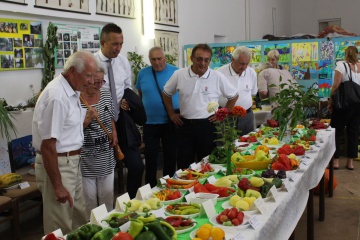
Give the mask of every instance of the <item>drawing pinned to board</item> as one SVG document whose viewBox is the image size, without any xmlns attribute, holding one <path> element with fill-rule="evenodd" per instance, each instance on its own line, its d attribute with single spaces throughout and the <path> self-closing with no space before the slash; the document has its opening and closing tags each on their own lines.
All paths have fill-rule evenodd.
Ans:
<svg viewBox="0 0 360 240">
<path fill-rule="evenodd" d="M 158 24 L 177 26 L 178 26 L 178 5 L 177 0 L 153 0 L 154 2 L 154 13 L 155 23 Z"/>
<path fill-rule="evenodd" d="M 96 12 L 97 14 L 106 15 L 110 15 L 120 17 L 135 18 L 134 11 L 135 13 L 135 7 L 134 0 L 97 0 L 96 7 Z"/>
<path fill-rule="evenodd" d="M 35 5 L 35 7 L 65 11 L 69 11 L 81 13 L 85 13 L 90 14 L 89 11 L 89 0 L 36 0 Z"/>
<path fill-rule="evenodd" d="M 356 46 L 360 52 L 360 41 L 358 40 L 350 40 L 348 41 L 343 41 L 335 42 L 335 59 L 338 60 L 343 60 L 345 57 L 345 51 L 348 46 Z"/>
<path fill-rule="evenodd" d="M 320 42 L 321 51 L 320 49 L 321 56 L 321 60 L 333 60 L 334 56 L 334 42 L 330 41 Z"/>
<path fill-rule="evenodd" d="M 318 61 L 318 42 L 307 42 L 305 43 L 293 43 L 292 46 L 292 61 L 297 61 L 295 62 L 302 61 Z"/>
<path fill-rule="evenodd" d="M 317 79 L 317 68 L 318 70 L 317 62 L 315 61 L 307 61 L 305 62 L 301 61 L 297 62 L 293 61 L 292 63 L 292 67 L 291 72 L 295 79 L 298 80 L 304 80 Z"/>
<path fill-rule="evenodd" d="M 264 45 L 264 61 L 267 62 L 268 62 L 268 60 L 267 55 L 269 51 L 276 49 L 279 53 L 279 63 L 286 63 L 290 62 L 291 57 L 290 52 L 290 44 L 268 44 Z"/>
<path fill-rule="evenodd" d="M 178 57 L 179 55 L 178 32 L 170 31 L 159 30 L 155 30 L 155 46 L 159 46 L 163 48 L 165 54 L 169 54 L 176 57 L 177 58 L 176 65 L 178 65 L 178 61 L 179 61 Z"/>
<path fill-rule="evenodd" d="M 330 79 L 319 79 L 318 83 L 319 89 L 318 93 L 318 97 L 323 98 L 329 98 L 330 96 L 332 84 L 332 80 Z"/>
</svg>

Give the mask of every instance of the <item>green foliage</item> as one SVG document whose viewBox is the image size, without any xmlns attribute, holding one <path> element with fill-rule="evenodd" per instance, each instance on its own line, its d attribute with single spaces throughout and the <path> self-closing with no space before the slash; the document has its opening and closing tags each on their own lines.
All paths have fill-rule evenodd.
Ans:
<svg viewBox="0 0 360 240">
<path fill-rule="evenodd" d="M 178 54 L 176 53 L 172 54 L 174 55 L 169 54 L 165 54 L 165 59 L 166 63 L 168 63 L 172 65 L 176 66 L 176 62 L 178 57 Z"/>
<path fill-rule="evenodd" d="M 47 31 L 47 38 L 43 51 L 44 66 L 42 82 L 41 84 L 41 88 L 44 89 L 49 82 L 54 79 L 55 71 L 55 57 L 54 52 L 55 54 L 55 48 L 56 48 L 58 44 L 57 37 L 57 27 L 53 24 L 50 21 Z"/>
<path fill-rule="evenodd" d="M 128 52 L 127 54 L 129 62 L 131 63 L 131 67 L 134 75 L 134 84 L 136 84 L 139 71 L 143 68 L 149 66 L 149 65 L 145 63 L 143 59 L 145 57 L 142 55 L 140 55 L 135 52 Z"/>
<path fill-rule="evenodd" d="M 216 133 L 218 137 L 215 141 L 220 142 L 220 145 L 224 148 L 232 151 L 235 147 L 235 141 L 238 137 L 240 133 L 240 131 L 236 129 L 236 117 L 228 116 L 222 121 L 216 121 L 215 123 Z"/>
<path fill-rule="evenodd" d="M 6 138 L 7 142 L 11 140 L 11 132 L 13 132 L 16 136 L 16 133 L 17 131 L 15 126 L 12 121 L 13 117 L 6 109 L 5 107 L 7 104 L 5 100 L 4 98 L 0 99 L 0 133 L 2 138 Z"/>
<path fill-rule="evenodd" d="M 304 121 L 306 117 L 304 110 L 307 107 L 313 106 L 317 106 L 319 101 L 317 94 L 318 90 L 310 88 L 308 91 L 303 91 L 304 87 L 296 83 L 291 83 L 290 79 L 288 84 L 282 83 L 282 79 L 280 76 L 280 92 L 275 94 L 275 96 L 270 98 L 270 102 L 274 103 L 275 107 L 273 111 L 274 117 L 279 123 L 279 139 L 282 140 L 285 132 L 288 127 L 293 128 L 300 122 Z"/>
</svg>

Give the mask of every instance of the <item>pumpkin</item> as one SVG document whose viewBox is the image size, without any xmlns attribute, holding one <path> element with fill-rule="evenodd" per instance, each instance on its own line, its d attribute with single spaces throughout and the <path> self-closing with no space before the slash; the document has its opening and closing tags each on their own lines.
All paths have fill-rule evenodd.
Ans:
<svg viewBox="0 0 360 240">
<path fill-rule="evenodd" d="M 329 191 L 329 169 L 326 169 L 324 175 L 325 189 L 325 193 L 328 193 Z M 336 178 L 334 174 L 333 179 L 333 190 L 337 187 L 338 183 Z M 320 182 L 314 189 L 314 194 L 319 194 L 320 188 Z"/>
<path fill-rule="evenodd" d="M 265 151 L 263 152 L 267 153 L 269 152 L 269 148 L 267 146 L 263 145 L 259 145 L 255 150 L 255 156 L 256 154 L 259 150 Z"/>
</svg>

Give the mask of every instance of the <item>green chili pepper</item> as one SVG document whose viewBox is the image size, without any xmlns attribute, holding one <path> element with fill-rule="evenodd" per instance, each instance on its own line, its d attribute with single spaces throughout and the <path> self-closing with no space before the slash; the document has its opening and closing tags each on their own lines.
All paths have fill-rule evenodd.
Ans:
<svg viewBox="0 0 360 240">
<path fill-rule="evenodd" d="M 192 214 L 199 213 L 200 210 L 195 208 L 191 208 L 193 209 L 186 209 L 181 211 L 181 215 L 187 215 Z"/>
</svg>

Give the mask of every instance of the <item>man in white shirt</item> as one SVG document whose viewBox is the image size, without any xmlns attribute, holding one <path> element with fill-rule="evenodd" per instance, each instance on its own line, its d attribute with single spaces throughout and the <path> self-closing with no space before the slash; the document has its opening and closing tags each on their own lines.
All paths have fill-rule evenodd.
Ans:
<svg viewBox="0 0 360 240">
<path fill-rule="evenodd" d="M 88 221 L 86 218 L 85 203 L 82 185 L 82 179 L 80 169 L 80 151 L 83 144 L 83 124 L 85 113 L 81 108 L 79 100 L 80 91 L 84 91 L 89 85 L 94 83 L 93 78 L 98 67 L 97 62 L 93 55 L 88 52 L 79 51 L 70 56 L 65 64 L 63 73 L 50 82 L 42 92 L 35 106 L 32 125 L 33 145 L 37 152 L 35 163 L 35 169 L 37 185 L 42 194 L 43 202 L 43 218 L 44 230 L 46 234 L 60 228 L 64 234 L 65 234 L 77 228 Z"/>
<path fill-rule="evenodd" d="M 247 112 L 246 116 L 242 118 L 239 117 L 237 120 L 237 129 L 241 131 L 240 135 L 244 135 L 254 130 L 254 115 L 252 111 L 252 96 L 256 95 L 258 90 L 257 85 L 257 76 L 255 70 L 248 66 L 250 62 L 252 53 L 248 48 L 243 46 L 239 46 L 232 52 L 232 56 L 231 63 L 225 65 L 217 69 L 225 75 L 225 76 L 238 91 L 239 98 L 238 98 L 234 106 L 240 106 L 244 108 Z M 219 101 L 220 106 L 224 106 L 224 98 L 222 97 Z"/>
<path fill-rule="evenodd" d="M 219 96 L 224 95 L 228 100 L 225 106 L 231 111 L 238 97 L 237 91 L 222 74 L 209 68 L 212 52 L 210 47 L 206 44 L 198 44 L 192 49 L 191 60 L 193 63 L 190 67 L 177 70 L 165 85 L 163 93 L 164 103 L 171 121 L 179 127 L 178 131 L 177 166 L 180 170 L 186 168 L 195 160 L 195 155 L 198 162 L 204 157 L 209 155 L 216 145 L 214 141 L 216 138 L 214 120 L 214 116 L 207 112 L 207 107 L 208 103 L 218 101 Z M 171 96 L 175 94 L 178 90 L 180 98 L 180 114 L 175 113 L 172 102 Z"/>
</svg>

